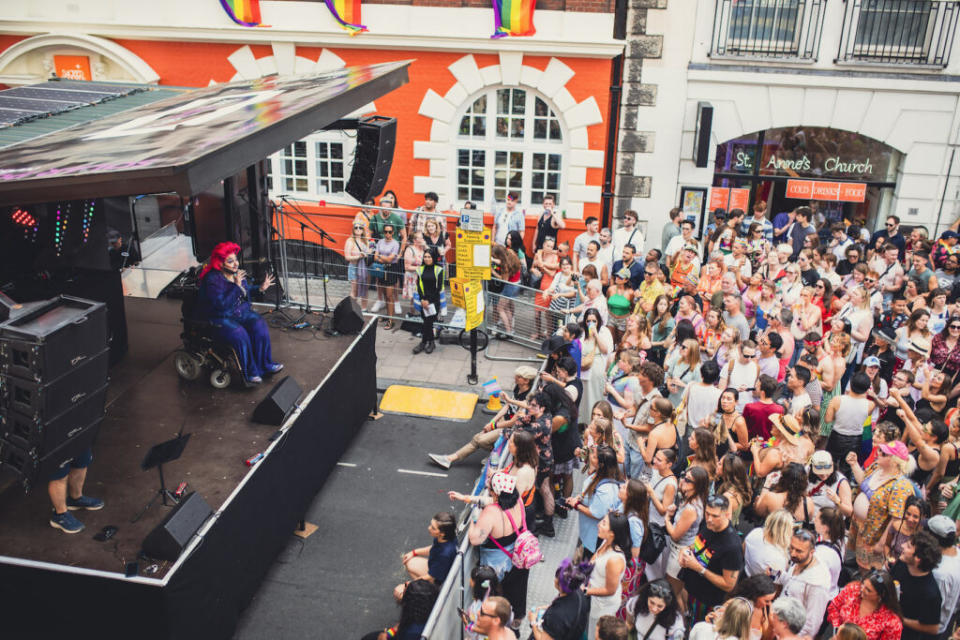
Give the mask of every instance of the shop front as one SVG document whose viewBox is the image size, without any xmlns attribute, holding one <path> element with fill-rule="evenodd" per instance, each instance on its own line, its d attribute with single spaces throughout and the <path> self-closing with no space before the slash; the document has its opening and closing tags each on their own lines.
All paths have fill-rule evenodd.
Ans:
<svg viewBox="0 0 960 640">
<path fill-rule="evenodd" d="M 901 154 L 886 144 L 854 132 L 822 127 L 793 126 L 763 130 L 723 142 L 717 146 L 712 185 L 707 210 L 740 208 L 749 212 L 758 201 L 767 202 L 767 216 L 772 219 L 778 213 L 790 211 L 801 205 L 811 206 L 819 221 L 830 222 L 845 220 L 873 229 L 882 218 L 890 213 Z"/>
</svg>

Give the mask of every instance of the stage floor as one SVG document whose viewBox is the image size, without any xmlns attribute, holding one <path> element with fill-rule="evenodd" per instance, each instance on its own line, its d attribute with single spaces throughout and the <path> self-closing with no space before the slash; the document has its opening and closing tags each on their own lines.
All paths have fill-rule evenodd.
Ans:
<svg viewBox="0 0 960 640">
<path fill-rule="evenodd" d="M 251 389 L 232 388 L 218 392 L 203 378 L 191 383 L 179 379 L 173 367 L 173 352 L 180 346 L 180 300 L 125 298 L 129 336 L 129 353 L 111 370 L 106 415 L 94 448 L 94 461 L 89 470 L 84 493 L 105 499 L 105 509 L 95 512 L 74 512 L 87 527 L 81 534 L 66 535 L 48 524 L 51 508 L 45 484 L 38 485 L 26 496 L 17 484 L 0 493 L 0 555 L 122 573 L 127 562 L 135 560 L 143 539 L 169 511 L 157 502 L 136 524 L 129 521 L 160 487 L 156 470 L 142 471 L 139 465 L 150 446 L 174 437 L 181 427 L 193 435 L 181 459 L 164 466 L 166 484 L 171 490 L 184 480 L 216 511 L 250 469 L 243 462 L 265 448 L 276 427 L 252 423 L 250 415 L 273 386 L 271 379 Z M 271 329 L 273 357 L 287 366 L 280 376 L 292 375 L 306 393 L 318 385 L 355 338 L 351 336 L 328 337 L 312 330 L 290 331 Z M 95 542 L 92 536 L 108 524 L 118 527 L 117 534 L 107 542 Z M 162 578 L 171 563 L 161 563 L 155 578 Z"/>
</svg>

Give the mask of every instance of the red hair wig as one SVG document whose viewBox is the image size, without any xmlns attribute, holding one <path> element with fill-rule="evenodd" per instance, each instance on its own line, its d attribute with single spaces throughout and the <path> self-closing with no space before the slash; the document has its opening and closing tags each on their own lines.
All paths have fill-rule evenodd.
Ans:
<svg viewBox="0 0 960 640">
<path fill-rule="evenodd" d="M 202 269 L 200 276 L 201 279 L 205 277 L 207 273 L 213 270 L 220 271 L 227 257 L 231 254 L 238 254 L 241 250 L 240 246 L 231 242 L 222 242 L 215 246 L 206 265 Z"/>
</svg>

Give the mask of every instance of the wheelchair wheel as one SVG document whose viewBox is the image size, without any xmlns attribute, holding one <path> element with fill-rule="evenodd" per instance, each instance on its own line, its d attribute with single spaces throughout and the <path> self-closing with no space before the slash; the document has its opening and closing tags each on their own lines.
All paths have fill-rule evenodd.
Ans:
<svg viewBox="0 0 960 640">
<path fill-rule="evenodd" d="M 222 369 L 215 369 L 210 375 L 210 384 L 217 389 L 226 389 L 230 385 L 232 377 L 230 371 Z"/>
<path fill-rule="evenodd" d="M 191 381 L 197 380 L 202 373 L 202 361 L 193 355 L 185 351 L 177 351 L 174 362 L 176 371 L 180 377 L 186 380 Z"/>
</svg>

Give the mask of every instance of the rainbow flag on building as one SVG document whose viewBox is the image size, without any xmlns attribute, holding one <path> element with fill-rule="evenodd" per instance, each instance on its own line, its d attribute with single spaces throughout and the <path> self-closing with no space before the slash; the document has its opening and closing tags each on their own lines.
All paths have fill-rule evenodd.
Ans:
<svg viewBox="0 0 960 640">
<path fill-rule="evenodd" d="M 252 27 L 261 26 L 261 17 L 259 4 L 259 0 L 219 0 L 222 6 L 230 18 L 236 23 L 242 26 Z"/>
<path fill-rule="evenodd" d="M 535 5 L 535 0 L 492 0 L 495 17 L 495 33 L 490 37 L 497 38 L 508 36 L 531 36 L 535 34 L 535 28 L 533 22 L 533 16 Z"/>
<path fill-rule="evenodd" d="M 353 36 L 368 30 L 365 26 L 360 24 L 361 16 L 361 0 L 325 0 L 326 5 L 339 24 Z"/>
</svg>

